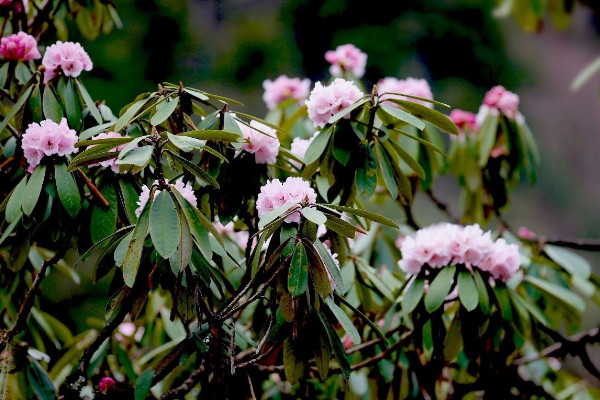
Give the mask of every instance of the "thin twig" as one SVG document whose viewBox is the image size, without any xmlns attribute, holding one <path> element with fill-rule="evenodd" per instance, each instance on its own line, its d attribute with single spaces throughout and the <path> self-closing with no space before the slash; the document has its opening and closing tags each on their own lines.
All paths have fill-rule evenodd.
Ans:
<svg viewBox="0 0 600 400">
<path fill-rule="evenodd" d="M 452 222 L 457 223 L 459 222 L 459 219 L 455 216 L 453 215 L 448 206 L 448 205 L 439 200 L 433 193 L 431 189 L 429 189 L 425 191 L 425 192 L 431 201 L 435 204 L 438 209 L 445 213 Z"/>
<path fill-rule="evenodd" d="M 183 398 L 185 394 L 191 391 L 198 383 L 202 375 L 205 371 L 205 367 L 201 365 L 201 367 L 192 372 L 188 378 L 179 386 L 163 394 L 160 398 L 160 400 L 166 400 Z"/>
<path fill-rule="evenodd" d="M 88 187 L 90 191 L 94 196 L 94 197 L 98 199 L 102 205 L 102 206 L 106 208 L 109 207 L 109 203 L 99 190 L 87 176 L 81 169 L 78 169 L 78 172 Z"/>
</svg>

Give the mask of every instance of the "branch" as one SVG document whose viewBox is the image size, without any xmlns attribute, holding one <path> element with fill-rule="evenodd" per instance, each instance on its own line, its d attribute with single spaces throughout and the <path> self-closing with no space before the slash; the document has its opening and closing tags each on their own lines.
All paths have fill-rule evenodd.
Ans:
<svg viewBox="0 0 600 400">
<path fill-rule="evenodd" d="M 26 322 L 33 306 L 34 300 L 42 281 L 46 274 L 48 267 L 57 263 L 64 255 L 68 249 L 67 241 L 65 241 L 61 248 L 50 258 L 43 262 L 39 272 L 35 277 L 32 286 L 26 294 L 17 316 L 16 322 L 12 328 L 4 333 L 0 339 L 0 343 L 9 344 L 14 337 L 25 330 Z"/>
<path fill-rule="evenodd" d="M 202 375 L 205 371 L 205 367 L 201 365 L 201 367 L 192 372 L 188 378 L 179 386 L 163 394 L 160 398 L 160 400 L 166 400 L 183 398 L 185 394 L 191 391 L 198 383 Z"/>
<path fill-rule="evenodd" d="M 450 209 L 449 209 L 448 205 L 439 200 L 433 193 L 431 189 L 429 189 L 425 191 L 425 192 L 431 201 L 435 204 L 437 208 L 447 215 L 450 220 L 455 223 L 459 223 L 459 219 L 451 213 Z"/>
<path fill-rule="evenodd" d="M 107 208 L 109 207 L 109 203 L 99 190 L 81 169 L 78 169 L 77 171 L 83 179 L 92 194 L 99 200 L 103 207 Z"/>
</svg>

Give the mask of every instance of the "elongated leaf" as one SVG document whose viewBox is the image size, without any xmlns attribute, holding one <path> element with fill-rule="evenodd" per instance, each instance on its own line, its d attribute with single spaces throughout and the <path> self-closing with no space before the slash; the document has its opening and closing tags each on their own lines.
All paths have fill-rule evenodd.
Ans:
<svg viewBox="0 0 600 400">
<path fill-rule="evenodd" d="M 46 173 L 46 165 L 38 165 L 34 170 L 29 180 L 24 194 L 22 208 L 25 215 L 29 216 L 33 211 L 37 203 L 40 196 Z"/>
<path fill-rule="evenodd" d="M 525 277 L 525 281 L 540 289 L 571 307 L 578 311 L 583 312 L 585 309 L 585 303 L 583 299 L 572 291 L 556 284 L 528 275 Z"/>
<path fill-rule="evenodd" d="M 154 192 L 155 188 L 151 188 L 149 199 L 145 206 L 133 231 L 133 234 L 129 243 L 126 255 L 123 261 L 123 277 L 125 284 L 129 287 L 133 287 L 141 260 L 144 242 L 149 230 L 150 214 L 150 210 L 153 202 Z"/>
<path fill-rule="evenodd" d="M 88 140 L 81 140 L 75 143 L 74 147 L 94 146 L 92 149 L 97 146 L 101 146 L 106 147 L 112 150 L 112 149 L 124 144 L 128 143 L 136 139 L 132 137 L 121 137 L 119 138 L 96 139 Z M 109 146 L 112 145 L 113 147 Z"/>
<path fill-rule="evenodd" d="M 585 67 L 576 77 L 572 82 L 570 88 L 572 91 L 576 91 L 580 89 L 588 80 L 600 70 L 600 57 L 599 57 Z"/>
<path fill-rule="evenodd" d="M 424 293 L 424 289 L 425 281 L 422 279 L 415 279 L 412 283 L 408 288 L 405 293 L 402 301 L 402 311 L 407 314 L 413 311 L 419 303 Z"/>
<path fill-rule="evenodd" d="M 380 107 L 381 110 L 393 118 L 409 124 L 416 127 L 417 129 L 422 130 L 425 128 L 425 123 L 420 119 L 405 111 L 399 109 L 395 107 L 384 104 L 381 104 Z"/>
<path fill-rule="evenodd" d="M 288 279 L 288 290 L 291 296 L 294 298 L 298 297 L 304 293 L 307 287 L 308 281 L 308 268 L 309 268 L 306 250 L 301 241 L 297 241 L 290 265 Z"/>
<path fill-rule="evenodd" d="M 346 108 L 333 115 L 329 120 L 328 122 L 329 124 L 333 124 L 335 123 L 349 114 L 354 110 L 358 108 L 370 100 L 368 98 L 364 98 L 357 101 L 353 104 Z"/>
<path fill-rule="evenodd" d="M 138 208 L 137 203 L 139 196 L 135 188 L 129 183 L 119 179 L 120 198 L 127 216 L 128 221 L 134 224 L 137 220 L 137 216 L 135 214 L 135 210 Z"/>
<path fill-rule="evenodd" d="M 364 155 L 364 162 L 360 164 L 355 177 L 356 182 L 360 195 L 365 199 L 370 198 L 375 192 L 377 185 L 377 162 L 371 146 L 367 144 L 361 148 Z"/>
<path fill-rule="evenodd" d="M 101 187 L 100 191 L 110 205 L 106 208 L 96 205 L 93 206 L 90 224 L 92 242 L 95 243 L 110 235 L 115 232 L 116 228 L 118 213 L 118 207 L 116 190 L 113 184 L 108 184 Z"/>
<path fill-rule="evenodd" d="M 499 117 L 488 113 L 480 129 L 479 133 L 481 140 L 479 151 L 479 166 L 485 166 L 489 158 L 490 153 L 494 146 L 496 142 L 497 130 L 499 121 Z"/>
<path fill-rule="evenodd" d="M 422 166 L 407 152 L 399 145 L 393 141 L 389 140 L 384 142 L 383 141 L 383 145 L 389 153 L 395 152 L 421 179 L 426 179 L 426 174 Z"/>
<path fill-rule="evenodd" d="M 148 164 L 152 156 L 154 150 L 152 146 L 143 146 L 134 149 L 121 158 L 116 160 L 115 163 L 119 165 L 134 165 L 140 167 L 142 167 Z"/>
<path fill-rule="evenodd" d="M 78 95 L 73 83 L 74 79 L 72 78 L 67 78 L 65 88 L 65 107 L 67 118 L 68 123 L 70 127 L 76 130 L 79 130 L 82 120 L 81 107 Z"/>
<path fill-rule="evenodd" d="M 279 208 L 274 209 L 263 216 L 260 220 L 258 226 L 259 230 L 263 229 L 269 224 L 278 218 L 289 210 L 294 205 L 287 204 L 282 205 L 278 207 Z"/>
<path fill-rule="evenodd" d="M 152 368 L 148 368 L 140 375 L 136 382 L 134 396 L 135 394 L 135 400 L 143 400 L 148 398 L 152 384 L 154 376 L 154 372 Z"/>
<path fill-rule="evenodd" d="M 34 360 L 30 358 L 31 363 L 27 368 L 27 378 L 37 398 L 41 400 L 52 400 L 57 399 L 56 389 L 51 379 L 42 367 Z"/>
<path fill-rule="evenodd" d="M 187 136 L 174 135 L 170 133 L 166 133 L 168 138 L 176 147 L 185 152 L 190 152 L 194 150 L 202 150 L 205 146 L 205 141 L 191 137 Z"/>
<path fill-rule="evenodd" d="M 179 104 L 179 97 L 175 97 L 162 102 L 156 106 L 155 112 L 150 121 L 152 125 L 159 125 L 170 117 L 175 110 Z"/>
<path fill-rule="evenodd" d="M 385 185 L 393 199 L 397 198 L 399 193 L 394 172 L 390 160 L 387 155 L 381 144 L 377 141 L 376 149 L 376 153 L 378 161 L 379 169 L 383 178 Z"/>
<path fill-rule="evenodd" d="M 339 211 L 345 212 L 349 214 L 356 215 L 382 224 L 388 226 L 395 228 L 399 228 L 399 226 L 391 220 L 386 217 L 380 215 L 363 209 L 337 205 L 332 204 L 328 204 L 325 208 L 332 208 Z"/>
<path fill-rule="evenodd" d="M 7 114 L 0 124 L 0 133 L 5 129 L 9 122 L 17 113 L 24 105 L 29 98 L 29 96 L 33 90 L 33 86 L 28 87 L 24 93 L 20 94 L 19 99 Z"/>
<path fill-rule="evenodd" d="M 138 100 L 131 105 L 119 118 L 115 124 L 114 132 L 118 132 L 130 123 L 130 122 L 136 115 L 140 110 L 148 101 L 150 97 L 145 97 L 139 100 Z"/>
<path fill-rule="evenodd" d="M 355 344 L 359 344 L 361 341 L 360 335 L 356 328 L 350 319 L 344 311 L 335 303 L 331 297 L 327 297 L 325 300 L 326 305 L 327 305 L 348 335 Z"/>
<path fill-rule="evenodd" d="M 150 214 L 150 234 L 153 243 L 157 251 L 163 258 L 167 259 L 175 253 L 180 239 L 180 223 L 174 202 L 170 194 L 167 190 L 161 190 L 156 197 L 153 203 Z"/>
<path fill-rule="evenodd" d="M 338 290 L 343 293 L 345 292 L 345 288 L 343 280 L 338 266 L 333 259 L 329 252 L 321 241 L 318 239 L 314 241 L 314 246 L 326 267 L 330 275 Z"/>
<path fill-rule="evenodd" d="M 77 79 L 76 80 L 77 88 L 87 107 L 91 114 L 94 118 L 98 124 L 102 124 L 102 117 L 98 108 L 86 89 L 84 85 Z"/>
<path fill-rule="evenodd" d="M 447 266 L 440 270 L 438 274 L 431 283 L 424 299 L 426 310 L 431 313 L 437 310 L 442 305 L 449 293 L 452 286 L 456 268 L 455 266 Z"/>
<path fill-rule="evenodd" d="M 346 380 L 349 378 L 351 372 L 350 367 L 343 344 L 341 342 L 335 331 L 332 327 L 327 317 L 322 311 L 318 313 L 319 318 L 327 336 L 331 349 L 339 365 Z"/>
<path fill-rule="evenodd" d="M 242 140 L 241 136 L 235 133 L 225 131 L 221 130 L 195 130 L 181 133 L 177 136 L 184 137 L 189 137 L 201 140 L 223 141 L 230 142 L 239 142 Z"/>
<path fill-rule="evenodd" d="M 332 129 L 327 129 L 329 130 L 322 131 L 316 136 L 310 144 L 305 153 L 304 158 L 304 163 L 307 165 L 317 161 L 325 150 L 327 146 L 332 135 Z"/>
<path fill-rule="evenodd" d="M 197 165 L 186 159 L 169 150 L 167 152 L 184 168 L 190 172 L 204 182 L 211 185 L 218 189 L 220 186 L 218 182 L 207 172 Z"/>
<path fill-rule="evenodd" d="M 545 253 L 555 262 L 560 265 L 572 275 L 576 275 L 583 279 L 588 279 L 591 274 L 591 265 L 586 259 L 573 252 L 557 246 L 547 245 L 544 248 Z"/>
<path fill-rule="evenodd" d="M 68 214 L 73 217 L 77 216 L 81 208 L 81 198 L 78 186 L 77 185 L 72 174 L 67 170 L 67 166 L 63 163 L 57 163 L 55 166 L 55 177 L 58 194 L 61 202 Z"/>
<path fill-rule="evenodd" d="M 52 86 L 46 85 L 44 89 L 42 98 L 43 108 L 43 113 L 46 119 L 50 119 L 58 124 L 64 116 L 63 109 L 55 95 Z"/>
<path fill-rule="evenodd" d="M 304 217 L 310 221 L 318 225 L 322 225 L 326 223 L 327 222 L 327 218 L 323 212 L 317 210 L 317 209 L 309 207 L 304 207 L 301 212 Z"/>
<path fill-rule="evenodd" d="M 487 286 L 480 273 L 476 268 L 474 271 L 474 278 L 476 285 L 478 293 L 478 298 L 479 296 L 478 302 L 480 309 L 486 315 L 489 311 L 489 298 Z"/>
<path fill-rule="evenodd" d="M 457 284 L 458 282 L 458 288 L 459 298 L 463 306 L 469 311 L 474 310 L 477 306 L 479 302 L 479 296 L 475 282 L 472 276 L 469 272 L 464 271 L 460 271 L 458 277 Z"/>
<path fill-rule="evenodd" d="M 29 108 L 31 112 L 33 122 L 39 123 L 43 118 L 42 105 L 42 97 L 40 88 L 39 84 L 36 84 L 30 97 L 29 102 Z"/>
<path fill-rule="evenodd" d="M 296 384 L 302 376 L 304 372 L 304 365 L 296 356 L 294 352 L 293 343 L 291 338 L 287 338 L 284 342 L 283 349 L 283 358 L 286 380 L 292 384 Z"/>
<path fill-rule="evenodd" d="M 327 228 L 343 236 L 353 239 L 357 233 L 355 232 L 365 233 L 363 230 L 344 220 L 340 218 L 330 215 L 328 215 L 325 225 Z"/>
<path fill-rule="evenodd" d="M 454 123 L 445 115 L 433 109 L 418 103 L 410 101 L 398 99 L 389 99 L 394 103 L 398 104 L 413 115 L 422 120 L 429 122 L 443 131 L 456 135 L 458 135 L 458 129 Z"/>
</svg>

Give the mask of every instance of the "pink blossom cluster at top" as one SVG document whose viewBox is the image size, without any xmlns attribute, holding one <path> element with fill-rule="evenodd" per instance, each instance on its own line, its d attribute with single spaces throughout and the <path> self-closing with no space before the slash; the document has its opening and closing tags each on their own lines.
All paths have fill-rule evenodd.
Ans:
<svg viewBox="0 0 600 400">
<path fill-rule="evenodd" d="M 41 58 L 41 55 L 37 47 L 37 40 L 32 36 L 23 32 L 19 32 L 2 38 L 0 41 L 0 53 L 5 60 L 28 61 Z"/>
<path fill-rule="evenodd" d="M 45 82 L 49 81 L 62 72 L 65 76 L 74 78 L 80 75 L 83 70 L 90 71 L 93 65 L 91 59 L 87 53 L 79 43 L 63 42 L 59 41 L 47 48 L 43 58 L 42 63 L 45 68 L 44 77 Z"/>
<path fill-rule="evenodd" d="M 22 11 L 21 6 L 22 3 L 25 13 L 29 12 L 29 7 L 28 0 L 16 1 L 18 0 L 0 0 L 0 7 L 6 7 L 10 6 L 15 5 L 15 10 L 16 12 L 20 12 Z"/>
<path fill-rule="evenodd" d="M 276 130 L 254 120 L 250 122 L 250 126 L 238 122 L 238 124 L 243 134 L 245 141 L 242 146 L 242 150 L 255 155 L 256 164 L 270 164 L 274 163 L 279 152 L 280 143 L 278 139 Z"/>
<path fill-rule="evenodd" d="M 450 114 L 449 118 L 459 129 L 462 133 L 465 130 L 472 132 L 478 131 L 479 127 L 476 121 L 476 115 L 470 112 L 458 109 L 454 109 Z"/>
<path fill-rule="evenodd" d="M 400 247 L 402 258 L 399 262 L 400 268 L 406 272 L 412 274 L 419 273 L 423 267 L 441 268 L 450 265 L 462 264 L 470 269 L 475 267 L 483 271 L 489 272 L 494 279 L 505 281 L 511 278 L 519 269 L 519 253 L 518 246 L 514 244 L 509 244 L 503 239 L 498 239 L 494 242 L 489 231 L 484 233 L 478 225 L 462 226 L 447 223 L 443 223 L 418 230 L 415 237 L 406 237 Z"/>
<path fill-rule="evenodd" d="M 119 166 L 116 162 L 115 158 L 103 161 L 98 163 L 90 164 L 89 167 L 101 166 L 104 167 L 110 167 L 114 173 L 119 173 Z M 111 131 L 109 132 L 101 133 L 94 137 L 93 140 L 98 140 L 116 138 L 121 138 L 124 137 L 115 132 Z M 110 151 L 120 151 L 128 145 L 126 143 L 121 145 L 117 146 Z M 94 145 L 90 145 L 89 148 L 96 146 Z"/>
<path fill-rule="evenodd" d="M 324 127 L 332 116 L 350 106 L 365 94 L 353 84 L 355 83 L 340 78 L 336 78 L 329 86 L 324 86 L 319 82 L 317 82 L 306 103 L 309 119 L 318 127 Z M 349 119 L 349 114 L 344 117 Z"/>
<path fill-rule="evenodd" d="M 326 52 L 325 57 L 326 61 L 330 63 L 330 74 L 333 76 L 342 76 L 345 71 L 351 72 L 354 77 L 361 78 L 364 74 L 367 61 L 367 54 L 363 52 L 355 46 L 351 44 L 339 45 L 335 50 L 330 50 Z"/>
<path fill-rule="evenodd" d="M 271 180 L 261 187 L 256 203 L 259 218 L 261 218 L 271 211 L 288 204 L 291 208 L 296 205 L 316 202 L 316 193 L 314 189 L 310 187 L 308 182 L 299 177 L 289 177 L 283 183 L 277 179 Z M 293 213 L 285 219 L 285 222 L 294 222 L 298 223 L 300 220 L 300 212 L 298 211 Z"/>
<path fill-rule="evenodd" d="M 396 95 L 384 94 L 385 93 L 399 93 L 423 98 L 433 100 L 433 95 L 430 87 L 427 81 L 423 79 L 408 78 L 399 80 L 399 79 L 392 77 L 386 77 L 378 82 L 377 89 L 382 101 L 392 106 L 399 107 L 398 105 L 390 101 L 384 101 L 387 99 L 395 99 L 406 100 L 421 104 L 430 108 L 433 108 L 433 103 L 408 97 Z"/>
<path fill-rule="evenodd" d="M 26 159 L 29 164 L 28 171 L 32 171 L 41 161 L 43 157 L 55 155 L 64 156 L 79 151 L 73 146 L 78 140 L 76 131 L 69 128 L 66 120 L 64 117 L 58 125 L 51 120 L 44 120 L 39 123 L 31 123 L 25 132 L 22 136 L 22 148 Z"/>
<path fill-rule="evenodd" d="M 195 195 L 192 187 L 190 184 L 184 183 L 182 181 L 178 181 L 173 184 L 169 185 L 176 190 L 192 205 L 196 207 L 197 203 L 197 199 Z M 143 210 L 149 199 L 150 193 L 150 187 L 143 185 L 139 198 L 137 203 L 138 207 L 135 211 L 136 216 L 140 216 Z M 161 190 L 156 189 L 154 193 L 154 199 L 159 194 Z M 159 182 L 156 179 L 152 185 L 158 185 Z M 165 179 L 166 183 L 169 183 L 167 179 Z"/>
<path fill-rule="evenodd" d="M 518 109 L 520 100 L 518 95 L 505 89 L 502 85 L 497 85 L 488 91 L 485 96 L 482 104 L 489 109 L 495 109 L 503 113 L 507 117 L 511 119 L 516 119 L 519 113 Z"/>
<path fill-rule="evenodd" d="M 310 92 L 311 81 L 308 79 L 292 78 L 282 75 L 277 78 L 273 81 L 269 80 L 265 80 L 263 83 L 264 92 L 263 99 L 266 105 L 269 110 L 276 108 L 278 104 L 288 99 L 293 98 L 301 102 L 307 99 Z"/>
</svg>

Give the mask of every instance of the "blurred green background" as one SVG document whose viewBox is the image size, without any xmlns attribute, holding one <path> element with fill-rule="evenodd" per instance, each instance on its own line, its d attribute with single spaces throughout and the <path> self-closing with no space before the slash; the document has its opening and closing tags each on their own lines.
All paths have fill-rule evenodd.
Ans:
<svg viewBox="0 0 600 400">
<path fill-rule="evenodd" d="M 511 18 L 499 20 L 492 17 L 491 1 L 430 0 L 426 1 L 399 1 L 392 5 L 371 7 L 363 1 L 350 0 L 304 1 L 247 0 L 123 0 L 116 3 L 125 28 L 90 42 L 76 35 L 69 38 L 81 42 L 93 59 L 94 70 L 82 76 L 93 98 L 102 99 L 116 112 L 141 92 L 153 90 L 160 81 L 179 82 L 242 100 L 249 113 L 261 116 L 267 111 L 262 101 L 262 81 L 283 74 L 308 77 L 314 81 L 327 77 L 327 66 L 323 56 L 326 50 L 345 43 L 353 43 L 369 55 L 365 80 L 370 84 L 385 76 L 426 78 L 431 84 L 436 98 L 453 106 L 476 112 L 486 90 L 499 83 L 521 95 L 521 108 L 538 141 L 543 156 L 537 185 L 532 187 L 525 183 L 515 192 L 507 220 L 514 228 L 524 225 L 540 234 L 555 237 L 600 237 L 598 169 L 600 165 L 600 104 L 598 99 L 599 77 L 593 78 L 586 87 L 575 93 L 569 90 L 570 81 L 599 54 L 600 44 L 594 14 L 584 7 L 578 5 L 570 29 L 560 33 L 549 26 L 535 34 L 525 34 Z M 53 273 L 44 292 L 52 304 L 69 309 L 72 315 L 102 315 L 108 289 L 106 283 L 94 288 L 85 277 L 82 285 L 69 287 L 59 275 Z M 453 178 L 440 180 L 435 192 L 446 202 L 455 205 L 458 191 Z M 423 199 L 417 198 L 417 221 L 424 225 L 440 219 L 441 215 Z M 593 317 L 583 325 L 593 325 L 599 318 Z M 597 256 L 585 255 L 597 262 Z"/>
</svg>

